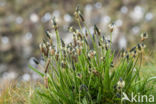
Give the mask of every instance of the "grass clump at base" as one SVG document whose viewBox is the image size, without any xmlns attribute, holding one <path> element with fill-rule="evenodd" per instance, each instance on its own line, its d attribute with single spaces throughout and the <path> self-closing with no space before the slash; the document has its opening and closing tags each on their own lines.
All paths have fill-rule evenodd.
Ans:
<svg viewBox="0 0 156 104">
<path fill-rule="evenodd" d="M 141 65 L 143 52 L 145 47 L 144 42 L 148 37 L 147 33 L 143 33 L 141 36 L 141 41 L 134 47 L 129 51 L 123 50 L 119 53 L 121 57 L 117 57 L 118 64 L 114 64 L 114 58 L 116 55 L 112 48 L 112 34 L 110 36 L 110 40 L 105 38 L 105 37 L 101 32 L 95 24 L 94 29 L 94 34 L 91 34 L 86 24 L 82 14 L 78 7 L 74 14 L 75 18 L 78 23 L 80 30 L 70 27 L 69 29 L 73 34 L 73 41 L 67 45 L 59 36 L 58 27 L 54 17 L 52 20 L 54 29 L 56 33 L 57 45 L 58 46 L 54 46 L 53 40 L 51 35 L 53 35 L 48 31 L 46 32 L 47 40 L 45 40 L 40 44 L 40 48 L 46 62 L 44 73 L 40 72 L 36 69 L 30 67 L 44 78 L 44 86 L 35 89 L 35 93 L 33 96 L 32 103 L 37 104 L 37 103 L 48 104 L 121 104 L 127 104 L 132 102 L 130 102 L 122 99 L 124 93 L 130 96 L 132 92 L 135 94 L 145 95 L 149 95 L 153 90 L 153 85 L 149 84 L 149 80 L 146 78 L 141 78 L 139 74 Z M 110 31 L 110 34 L 114 31 L 115 25 L 111 24 L 109 27 Z M 85 26 L 86 31 L 84 34 L 82 31 L 81 25 Z M 88 38 L 90 38 L 92 42 L 91 43 L 93 47 L 92 49 L 89 45 Z M 37 60 L 33 60 L 38 64 L 39 64 Z"/>
</svg>

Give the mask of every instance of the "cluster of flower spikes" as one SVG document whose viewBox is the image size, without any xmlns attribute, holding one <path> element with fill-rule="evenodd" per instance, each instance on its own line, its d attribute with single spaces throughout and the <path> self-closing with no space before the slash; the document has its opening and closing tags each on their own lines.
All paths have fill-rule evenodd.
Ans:
<svg viewBox="0 0 156 104">
<path fill-rule="evenodd" d="M 53 42 L 52 36 L 53 34 L 48 31 L 45 31 L 47 38 L 48 36 L 48 41 L 43 40 L 43 42 L 39 45 L 40 49 L 44 56 L 48 57 L 52 56 L 56 56 L 55 57 L 57 61 L 61 58 L 62 66 L 66 66 L 64 61 L 67 56 L 72 58 L 72 61 L 76 62 L 77 60 L 78 55 L 80 55 L 84 46 L 89 47 L 88 40 L 87 41 L 89 31 L 86 30 L 85 34 L 84 34 L 79 30 L 72 27 L 68 27 L 70 33 L 71 31 L 73 34 L 73 41 L 67 44 L 66 45 L 62 38 L 59 37 L 60 44 L 59 44 L 57 44 L 57 47 L 61 47 L 56 49 L 56 47 Z M 101 34 L 101 32 L 95 24 L 94 26 L 94 34 L 92 36 L 93 40 L 96 41 L 95 36 L 96 35 L 100 38 L 98 43 L 99 47 L 101 47 L 107 50 L 110 46 L 111 45 L 111 41 L 110 40 L 106 40 Z M 75 12 L 74 13 L 75 19 L 83 22 L 85 21 L 82 14 L 79 9 L 79 7 L 77 7 Z M 87 54 L 88 58 L 89 59 L 94 57 L 97 51 L 91 50 L 88 48 Z M 52 20 L 53 26 L 52 26 L 55 31 L 58 31 L 58 26 L 55 19 L 56 19 L 55 16 Z M 112 28 L 111 26 L 111 30 L 112 32 Z"/>
<path fill-rule="evenodd" d="M 73 33 L 73 41 L 67 44 L 66 45 L 62 38 L 58 37 L 57 50 L 53 43 L 52 34 L 48 31 L 46 31 L 46 36 L 48 37 L 48 41 L 43 40 L 43 44 L 42 42 L 39 46 L 42 53 L 46 58 L 53 56 L 55 57 L 56 61 L 61 62 L 61 66 L 64 68 L 68 67 L 68 64 L 66 60 L 67 57 L 70 58 L 72 65 L 74 71 L 75 69 L 74 63 L 78 61 L 78 57 L 81 53 L 84 47 L 90 47 L 89 46 L 87 38 L 88 38 L 88 33 L 87 29 L 85 35 L 77 29 L 76 29 L 72 27 L 68 27 L 69 31 Z M 135 58 L 138 54 L 143 52 L 144 48 L 146 47 L 144 44 L 144 39 L 145 41 L 148 37 L 148 35 L 147 33 L 143 33 L 142 35 L 141 33 L 141 42 L 136 46 L 132 48 L 129 52 L 124 50 L 122 56 L 127 58 L 131 57 Z M 101 35 L 101 31 L 95 24 L 94 27 L 94 34 L 92 35 L 93 41 L 96 41 L 95 35 L 97 35 L 98 39 L 98 46 L 102 48 L 100 49 L 104 49 L 106 50 L 110 49 L 112 44 L 111 40 L 105 39 L 104 35 Z M 74 15 L 76 19 L 76 20 L 84 22 L 85 21 L 82 14 L 79 9 L 79 7 L 77 7 L 75 12 Z M 96 55 L 96 51 L 92 50 L 89 48 L 86 54 L 89 60 L 92 58 Z M 58 26 L 54 17 L 52 20 L 54 30 L 55 30 L 57 36 Z M 112 33 L 116 25 L 112 24 L 110 26 L 109 24 L 110 32 Z M 118 85 L 123 85 L 119 87 L 122 88 L 123 88 L 125 84 L 123 80 L 118 81 L 123 83 L 122 84 L 118 83 Z M 91 71 L 97 75 L 99 73 L 95 70 L 93 70 Z M 104 58 L 105 57 L 101 57 L 102 61 Z M 81 77 L 81 74 L 79 74 L 78 77 Z M 91 67 L 90 65 L 90 69 L 95 69 Z M 112 65 L 113 67 L 113 62 Z M 58 48 L 59 47 L 61 48 Z"/>
<path fill-rule="evenodd" d="M 147 38 L 148 40 L 148 34 L 145 32 L 141 34 L 141 39 L 139 43 L 128 51 L 124 50 L 122 50 L 122 57 L 126 57 L 128 60 L 131 56 L 131 58 L 136 58 L 139 54 L 143 53 L 145 48 L 146 48 L 146 44 L 145 46 L 144 42 Z"/>
<path fill-rule="evenodd" d="M 128 51 L 121 50 L 123 51 L 122 56 L 122 57 L 127 58 L 127 60 L 130 58 L 136 58 L 138 55 L 143 53 L 145 47 L 146 47 L 144 43 L 144 40 L 148 39 L 148 34 L 145 32 L 141 34 L 141 41 L 140 39 L 141 42 L 136 45 L 136 46 L 131 49 L 130 49 L 129 53 Z M 125 81 L 121 78 L 120 78 L 116 85 L 114 87 L 115 91 L 117 91 L 117 95 L 116 93 L 117 97 L 121 98 L 121 94 L 119 92 L 123 91 L 122 90 L 125 86 Z"/>
</svg>

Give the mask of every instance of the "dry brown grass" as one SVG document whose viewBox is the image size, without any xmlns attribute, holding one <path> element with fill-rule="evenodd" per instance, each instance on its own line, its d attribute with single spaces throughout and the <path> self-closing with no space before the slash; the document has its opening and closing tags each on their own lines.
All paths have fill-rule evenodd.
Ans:
<svg viewBox="0 0 156 104">
<path fill-rule="evenodd" d="M 11 83 L 7 83 L 3 89 L 0 96 L 0 104 L 28 104 L 30 103 L 30 99 L 32 95 L 33 91 L 33 88 L 30 82 L 23 83 L 22 81 L 22 83 L 18 83 L 14 81 Z"/>
</svg>

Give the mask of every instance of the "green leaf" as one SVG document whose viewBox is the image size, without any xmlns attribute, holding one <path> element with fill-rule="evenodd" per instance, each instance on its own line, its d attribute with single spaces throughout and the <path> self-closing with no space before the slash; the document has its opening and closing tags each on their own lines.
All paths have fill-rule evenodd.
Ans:
<svg viewBox="0 0 156 104">
<path fill-rule="evenodd" d="M 97 99 L 97 103 L 100 103 L 101 99 L 101 87 L 99 87 Z"/>
<path fill-rule="evenodd" d="M 156 76 L 152 77 L 151 76 L 148 80 L 148 81 L 155 80 L 156 80 Z"/>
<path fill-rule="evenodd" d="M 39 71 L 30 65 L 27 66 L 34 71 L 39 75 L 42 77 L 44 77 L 44 74 Z"/>
</svg>

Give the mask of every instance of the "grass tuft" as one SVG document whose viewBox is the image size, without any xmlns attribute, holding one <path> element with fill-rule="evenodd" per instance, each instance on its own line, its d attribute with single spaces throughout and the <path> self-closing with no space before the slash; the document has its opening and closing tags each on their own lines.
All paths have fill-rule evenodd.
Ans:
<svg viewBox="0 0 156 104">
<path fill-rule="evenodd" d="M 145 47 L 144 41 L 147 39 L 147 35 L 142 35 L 139 43 L 130 50 L 123 50 L 119 52 L 120 56 L 119 58 L 112 49 L 112 34 L 115 28 L 115 24 L 109 25 L 110 31 L 110 40 L 105 38 L 100 29 L 94 24 L 94 34 L 91 34 L 86 24 L 82 14 L 79 8 L 76 8 L 76 11 L 74 13 L 75 18 L 79 26 L 79 30 L 72 27 L 68 28 L 73 34 L 73 40 L 71 43 L 67 44 L 64 43 L 63 39 L 61 39 L 58 30 L 58 26 L 55 20 L 55 16 L 52 20 L 53 24 L 53 29 L 55 30 L 57 39 L 57 44 L 56 49 L 52 41 L 54 40 L 50 36 L 51 33 L 47 32 L 46 35 L 49 39 L 40 44 L 40 49 L 47 63 L 45 67 L 45 73 L 42 73 L 35 69 L 30 66 L 33 70 L 43 77 L 44 81 L 44 86 L 35 89 L 35 93 L 31 102 L 35 104 L 39 103 L 48 104 L 121 104 L 127 104 L 131 102 L 126 101 L 122 101 L 123 93 L 125 93 L 129 96 L 131 93 L 143 95 L 150 94 L 153 90 L 153 85 L 148 82 L 152 81 L 147 78 L 142 78 L 140 75 L 141 65 L 143 60 L 143 56 Z M 88 37 L 89 35 L 92 41 L 91 43 L 93 47 L 89 46 L 88 41 Z M 82 33 L 82 26 L 85 26 L 86 33 Z M 113 62 L 118 60 L 117 64 Z M 115 61 L 114 57 L 118 57 Z"/>
</svg>

